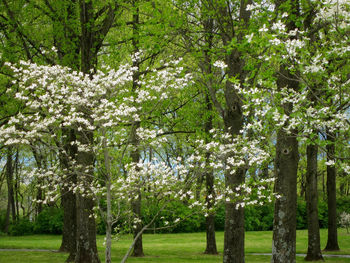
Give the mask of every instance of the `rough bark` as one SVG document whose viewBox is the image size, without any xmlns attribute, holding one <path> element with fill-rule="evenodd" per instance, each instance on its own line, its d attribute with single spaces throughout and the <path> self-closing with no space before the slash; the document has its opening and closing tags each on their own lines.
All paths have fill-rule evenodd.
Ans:
<svg viewBox="0 0 350 263">
<path fill-rule="evenodd" d="M 76 157 L 77 165 L 83 168 L 78 170 L 78 183 L 82 184 L 84 188 L 76 194 L 77 224 L 77 249 L 74 263 L 100 263 L 96 243 L 96 228 L 94 214 L 93 216 L 94 201 L 88 190 L 92 182 L 93 175 L 94 155 L 91 149 L 90 151 L 78 152 Z M 93 141 L 93 133 L 89 130 L 84 132 L 77 132 L 77 140 L 84 145 L 92 145 Z"/>
<path fill-rule="evenodd" d="M 62 240 L 61 245 L 58 251 L 65 252 L 69 253 L 68 259 L 67 257 L 66 262 L 72 262 L 75 260 L 77 244 L 77 214 L 76 199 L 76 195 L 67 187 L 62 187 L 61 192 L 61 205 L 63 209 L 63 213 L 64 215 L 63 219 Z M 77 183 L 76 179 L 76 175 L 72 174 L 68 180 L 66 181 L 70 184 L 75 184 Z"/>
<path fill-rule="evenodd" d="M 296 217 L 297 195 L 297 178 L 298 156 L 298 144 L 295 136 L 291 136 L 284 131 L 279 130 L 277 137 L 275 169 L 276 179 L 275 188 L 275 192 L 281 196 L 280 198 L 276 200 L 275 205 L 273 231 L 272 258 L 272 262 L 278 263 L 295 262 L 296 252 Z"/>
<path fill-rule="evenodd" d="M 244 208 L 235 209 L 235 204 L 228 201 L 225 205 L 225 223 L 224 246 L 223 263 L 240 263 L 244 262 Z M 210 83 L 210 78 L 208 84 L 209 93 L 213 104 L 223 119 L 226 132 L 230 133 L 234 137 L 238 135 L 243 125 L 243 120 L 240 99 L 231 82 L 227 81 L 224 93 L 226 102 L 225 107 L 219 103 L 216 97 L 216 92 Z M 234 36 L 236 36 L 231 15 L 231 6 L 222 5 L 216 6 L 212 1 L 208 1 L 209 7 L 217 11 L 215 18 L 219 28 L 219 33 L 225 46 L 228 46 Z M 206 36 L 206 46 L 204 49 L 204 55 L 203 72 L 210 77 L 210 58 L 207 52 L 213 47 L 213 26 L 214 20 L 211 15 L 206 13 L 209 10 L 204 10 L 203 17 L 203 25 L 206 32 L 208 32 Z M 240 58 L 240 53 L 236 50 L 229 50 L 224 62 L 228 65 L 227 72 L 228 79 L 238 76 L 242 84 L 244 81 L 245 74 L 243 71 L 244 62 Z M 240 169 L 235 174 L 225 173 L 225 181 L 226 187 L 230 187 L 236 193 L 235 187 L 244 182 L 245 171 Z M 249 20 L 249 12 L 246 12 L 246 5 L 251 1 L 241 1 L 240 18 L 247 24 Z M 212 220 L 210 217 L 206 220 Z"/>
<path fill-rule="evenodd" d="M 244 250 L 244 208 L 240 207 L 236 210 L 236 203 L 226 202 L 225 207 L 225 223 L 224 246 L 224 250 L 223 263 L 245 263 Z M 225 94 L 226 108 L 223 112 L 224 123 L 226 131 L 234 137 L 238 135 L 243 126 L 243 117 L 241 105 L 241 100 L 235 90 L 232 82 L 228 81 L 226 83 Z M 229 78 L 232 77 L 239 76 L 242 84 L 244 81 L 245 73 L 243 70 L 244 62 L 240 58 L 240 53 L 237 51 L 227 55 L 225 63 L 229 66 L 227 72 Z M 226 187 L 230 187 L 233 192 L 237 192 L 236 187 L 245 182 L 245 169 L 238 168 L 235 174 L 231 174 L 229 170 L 225 172 L 225 181 Z"/>
<path fill-rule="evenodd" d="M 96 241 L 96 229 L 94 217 L 92 213 L 94 205 L 94 202 L 91 197 L 87 197 L 82 195 L 77 195 L 77 247 L 77 251 L 74 263 L 100 263 L 97 250 Z"/>
<path fill-rule="evenodd" d="M 96 69 L 97 61 L 97 54 L 102 44 L 104 38 L 108 32 L 114 20 L 114 14 L 115 10 L 109 5 L 107 6 L 107 13 L 105 18 L 102 22 L 100 29 L 96 31 L 96 19 L 92 0 L 80 0 L 80 24 L 81 28 L 80 45 L 81 62 L 80 67 L 81 71 L 86 74 L 92 76 Z M 96 243 L 96 229 L 95 220 L 93 214 L 94 201 L 90 194 L 77 193 L 76 198 L 77 220 L 77 251 L 75 259 L 75 263 L 100 263 Z M 84 168 L 79 172 L 77 181 L 87 188 L 91 185 L 94 172 L 93 170 L 95 157 L 92 150 L 85 152 L 78 152 L 76 162 Z M 83 130 L 83 132 L 76 131 L 78 141 L 84 145 L 93 145 L 93 131 Z M 89 120 L 90 113 L 88 108 L 83 108 L 82 111 L 85 118 Z"/>
<path fill-rule="evenodd" d="M 61 189 L 61 205 L 63 208 L 63 212 L 64 216 L 63 219 L 62 240 L 61 245 L 58 251 L 64 252 L 68 252 L 70 257 L 65 261 L 70 262 L 74 261 L 76 253 L 76 230 L 77 226 L 76 211 L 76 201 L 75 194 L 66 187 Z M 70 180 L 71 184 L 74 180 Z"/>
<path fill-rule="evenodd" d="M 272 256 L 271 262 L 280 263 L 290 262 L 291 263 L 295 262 L 296 252 L 296 218 L 297 196 L 297 173 L 299 157 L 298 148 L 298 144 L 295 130 L 288 132 L 282 127 L 277 134 L 275 166 L 275 174 L 276 178 L 275 187 L 275 192 L 281 196 L 275 203 L 273 233 Z M 292 89 L 297 90 L 298 88 L 298 84 L 287 71 L 283 70 L 282 71 L 277 81 L 278 88 L 282 88 L 287 86 Z M 292 112 L 293 106 L 290 102 L 283 105 L 285 114 L 289 115 Z"/>
<path fill-rule="evenodd" d="M 327 188 L 327 193 L 328 215 L 328 235 L 327 244 L 324 250 L 331 251 L 338 251 L 339 249 L 338 240 L 337 225 L 336 202 L 336 169 L 335 165 L 327 165 L 327 183 L 326 181 Z M 335 134 L 327 131 L 327 135 L 328 145 L 326 146 L 327 152 L 327 161 L 334 160 L 335 156 Z"/>
<path fill-rule="evenodd" d="M 268 164 L 266 164 L 262 169 L 260 176 L 261 179 L 265 179 L 269 178 L 269 171 Z"/>
<path fill-rule="evenodd" d="M 208 211 L 208 215 L 206 218 L 206 245 L 205 254 L 218 254 L 217 250 L 215 234 L 215 213 L 209 210 L 213 209 L 215 197 L 214 184 L 214 175 L 212 169 L 206 168 L 209 169 L 205 172 L 206 194 L 206 203 Z M 205 123 L 205 132 L 208 137 L 209 135 L 209 131 L 213 128 L 212 122 L 212 118 L 213 117 L 209 116 Z M 212 107 L 208 93 L 206 96 L 207 111 L 210 113 L 212 111 Z M 207 153 L 206 158 L 206 162 L 208 168 L 210 159 L 210 153 Z"/>
<path fill-rule="evenodd" d="M 318 202 L 317 179 L 317 161 L 318 145 L 307 145 L 307 162 L 306 185 L 306 197 L 307 211 L 308 233 L 308 247 L 307 254 L 305 258 L 306 261 L 312 261 L 323 260 L 320 245 L 320 233 L 319 229 L 318 208 Z"/>
<path fill-rule="evenodd" d="M 78 26 L 77 22 L 79 18 L 77 6 L 78 0 L 59 0 L 57 3 L 57 9 L 51 9 L 56 20 L 52 20 L 53 28 L 53 38 L 54 44 L 57 49 L 57 53 L 59 58 L 59 65 L 66 66 L 78 71 L 80 68 L 80 60 L 79 56 L 80 50 L 80 43 Z M 64 186 L 61 189 L 61 205 L 64 214 L 61 246 L 58 251 L 70 253 L 65 262 L 73 262 L 76 256 L 77 224 L 76 195 L 68 187 Z M 70 143 L 76 139 L 75 131 L 72 129 L 62 129 L 62 134 L 65 136 L 59 146 L 63 148 L 64 152 L 60 151 L 60 165 L 69 172 L 64 179 L 67 185 L 71 186 L 77 184 L 77 177 L 72 168 L 70 161 L 75 160 L 77 151 L 76 147 Z"/>
<path fill-rule="evenodd" d="M 236 210 L 236 203 L 226 202 L 225 207 L 225 224 L 224 247 L 224 252 L 223 263 L 244 263 L 244 208 L 240 207 Z M 238 95 L 233 90 L 231 82 L 227 82 L 226 93 L 225 92 L 227 108 L 224 115 L 224 120 L 226 131 L 230 133 L 234 136 L 238 135 L 243 125 L 243 118 Z M 225 174 L 225 186 L 231 188 L 232 192 L 237 192 L 236 187 L 244 182 L 245 178 L 245 169 L 237 169 L 236 174 L 231 174 L 229 170 Z M 228 62 L 232 65 L 238 62 L 230 59 Z M 233 71 L 228 76 L 234 76 Z"/>
<path fill-rule="evenodd" d="M 244 209 L 240 207 L 239 210 L 235 208 L 236 204 L 231 202 L 226 202 L 225 207 L 225 222 L 224 245 L 224 250 L 223 263 L 244 263 L 244 235 L 245 237 L 244 228 Z M 233 187 L 243 183 L 245 176 L 245 170 L 240 169 L 233 175 L 226 175 L 226 186 Z"/>
<path fill-rule="evenodd" d="M 141 210 L 141 203 L 142 199 L 141 195 L 141 191 L 138 190 L 137 193 L 133 193 L 138 196 L 137 199 L 134 199 L 131 204 L 132 208 L 133 215 L 137 222 L 133 229 L 133 235 L 135 240 L 135 244 L 134 244 L 132 256 L 136 257 L 140 257 L 144 256 L 143 248 L 142 235 L 143 234 L 139 234 L 142 230 L 143 228 L 141 218 L 142 217 Z M 137 130 L 140 126 L 140 122 L 135 122 L 132 128 L 131 133 L 131 142 L 134 148 L 131 153 L 131 158 L 133 163 L 138 163 L 140 159 L 140 155 L 138 147 L 139 142 L 137 136 L 136 132 Z M 137 239 L 135 238 L 138 237 Z"/>
<path fill-rule="evenodd" d="M 207 208 L 209 212 L 206 218 L 206 245 L 205 254 L 218 254 L 217 250 L 215 234 L 215 213 L 210 211 L 213 207 L 215 198 L 214 183 L 214 175 L 212 170 L 207 170 L 204 175 L 206 186 L 206 202 Z M 206 79 L 206 85 L 210 93 L 213 88 L 212 81 L 212 74 L 210 57 L 209 52 L 213 46 L 213 42 L 214 20 L 210 18 L 206 18 L 202 23 L 205 31 L 208 32 L 205 36 L 205 43 L 206 47 L 204 48 L 203 57 L 203 62 L 201 67 L 203 74 Z M 209 116 L 205 121 L 204 125 L 204 129 L 206 136 L 209 136 L 210 131 L 213 127 L 213 122 L 211 114 L 212 108 L 212 104 L 207 90 L 206 95 L 206 110 Z M 207 166 L 209 166 L 210 153 L 207 153 L 206 160 Z M 207 138 L 206 143 L 209 142 Z"/>
<path fill-rule="evenodd" d="M 134 193 L 139 197 L 135 200 L 133 200 L 131 205 L 134 217 L 138 221 L 133 229 L 133 234 L 135 241 L 133 249 L 132 256 L 137 257 L 144 257 L 143 244 L 142 234 L 141 232 L 143 228 L 141 219 L 142 217 L 141 210 L 142 200 L 141 191 L 136 192 L 138 193 Z M 139 16 L 139 9 L 137 5 L 138 0 L 133 0 L 132 2 L 134 10 L 133 16 L 133 20 L 132 31 L 133 32 L 132 43 L 133 49 L 135 53 L 139 52 Z M 133 147 L 131 154 L 131 158 L 133 163 L 138 163 L 140 159 L 139 140 L 137 134 L 137 130 L 140 126 L 140 122 L 136 121 L 133 125 L 131 132 L 131 143 Z M 134 92 L 141 87 L 138 83 L 140 75 L 139 75 L 139 66 L 141 65 L 137 59 L 133 63 L 133 67 L 138 68 L 138 69 L 133 75 L 133 84 L 132 88 L 133 92 Z"/>
<path fill-rule="evenodd" d="M 223 263 L 245 263 L 244 250 L 244 208 L 240 207 L 236 210 L 236 204 L 231 202 L 226 202 L 225 207 L 225 226 Z M 243 126 L 243 115 L 241 105 L 241 99 L 235 90 L 232 82 L 227 81 L 224 93 L 226 105 L 225 109 L 221 109 L 222 114 L 226 131 L 234 137 L 238 135 Z M 219 22 L 220 35 L 225 46 L 229 45 L 235 36 L 239 42 L 244 37 L 242 33 L 235 31 L 235 21 L 232 20 L 232 6 L 228 5 L 219 7 L 221 16 L 217 18 Z M 241 53 L 235 49 L 229 50 L 225 58 L 225 62 L 228 66 L 226 71 L 228 79 L 233 78 L 238 78 L 242 86 L 247 72 L 244 69 L 245 62 L 242 58 Z M 234 175 L 227 171 L 225 174 L 225 183 L 233 192 L 237 192 L 236 187 L 245 181 L 245 169 L 238 169 Z M 240 0 L 239 20 L 243 21 L 242 28 L 248 25 L 250 18 L 250 12 L 246 10 L 247 5 L 252 3 L 250 1 Z M 213 100 L 214 105 L 217 104 Z"/>
<path fill-rule="evenodd" d="M 139 234 L 141 231 L 143 227 L 142 228 L 142 223 L 143 222 L 139 221 L 134 228 L 133 234 L 135 241 L 135 242 L 132 255 L 134 257 L 143 257 L 144 255 L 143 249 L 142 234 L 140 236 Z M 135 218 L 137 219 L 141 219 L 141 194 L 139 191 L 138 196 L 138 198 L 132 202 L 132 210 Z"/>
<path fill-rule="evenodd" d="M 38 202 L 36 205 L 36 215 L 38 215 L 42 210 L 42 202 L 40 202 L 40 201 L 44 201 L 42 188 L 43 182 L 41 178 L 38 178 L 37 180 L 37 184 L 36 189 L 37 187 L 36 199 Z M 43 165 L 43 156 L 40 151 L 40 149 L 36 149 L 35 146 L 32 146 L 32 152 L 38 168 L 41 169 Z"/>
<path fill-rule="evenodd" d="M 272 256 L 271 262 L 278 263 L 283 263 L 287 262 L 292 263 L 296 261 L 296 225 L 297 191 L 297 172 L 299 159 L 297 135 L 297 130 L 285 131 L 286 124 L 277 132 L 275 166 L 275 175 L 276 179 L 275 186 L 275 192 L 281 196 L 275 203 L 273 231 Z M 299 0 L 278 0 L 276 3 L 276 12 L 280 13 L 287 12 L 289 15 L 286 25 L 288 30 L 293 30 L 297 28 L 295 21 L 299 16 Z M 287 70 L 285 65 L 281 65 L 280 71 L 277 77 L 277 86 L 279 90 L 286 87 L 295 91 L 299 90 L 299 84 L 291 73 Z M 289 102 L 281 105 L 284 109 L 284 113 L 288 116 L 293 112 L 293 104 Z M 289 38 L 293 39 L 296 37 L 292 36 Z"/>
<path fill-rule="evenodd" d="M 244 253 L 244 208 L 240 207 L 236 210 L 236 203 L 226 202 L 225 207 L 225 223 L 224 246 L 224 250 L 223 263 L 241 263 L 245 262 Z M 235 91 L 232 83 L 228 81 L 226 84 L 225 97 L 227 106 L 224 112 L 224 122 L 226 131 L 230 133 L 233 137 L 238 135 L 243 125 L 243 119 L 241 105 L 239 96 Z M 226 57 L 226 62 L 228 66 L 228 76 L 231 77 L 239 75 L 239 76 L 243 77 L 243 61 L 239 60 L 239 53 L 233 53 Z M 236 174 L 231 174 L 229 170 L 225 173 L 225 186 L 231 188 L 232 192 L 237 192 L 236 187 L 245 181 L 245 169 L 237 169 Z"/>
<path fill-rule="evenodd" d="M 214 255 L 218 254 L 217 249 L 215 231 L 215 214 L 211 213 L 210 212 L 206 219 L 206 248 L 204 253 L 206 254 L 210 254 Z"/>
<path fill-rule="evenodd" d="M 66 262 L 72 262 L 75 260 L 76 252 L 77 217 L 76 200 L 76 195 L 66 186 L 61 187 L 61 206 L 62 206 L 64 215 L 63 220 L 62 241 L 60 246 L 59 251 L 64 252 L 68 252 L 69 254 L 68 259 L 67 257 Z M 62 168 L 67 170 L 66 178 L 64 179 L 68 186 L 76 185 L 77 181 L 77 177 L 71 166 L 70 160 L 75 160 L 77 152 L 76 146 L 71 144 L 71 142 L 76 140 L 75 131 L 72 129 L 63 129 L 62 133 L 65 137 L 64 141 L 62 142 L 64 151 L 60 151 L 59 155 Z"/>
</svg>

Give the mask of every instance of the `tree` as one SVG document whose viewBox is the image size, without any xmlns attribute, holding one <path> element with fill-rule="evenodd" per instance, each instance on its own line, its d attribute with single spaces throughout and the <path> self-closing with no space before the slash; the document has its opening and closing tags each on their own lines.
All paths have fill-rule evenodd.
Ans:
<svg viewBox="0 0 350 263">
<path fill-rule="evenodd" d="M 307 145 L 307 161 L 306 184 L 306 197 L 307 203 L 308 237 L 308 249 L 307 254 L 305 258 L 308 261 L 323 260 L 322 253 L 321 255 L 320 240 L 319 224 L 318 213 L 318 202 L 317 179 L 318 172 L 317 169 L 317 161 L 318 145 Z"/>
<path fill-rule="evenodd" d="M 117 5 L 113 6 L 112 3 L 108 3 L 95 13 L 93 1 L 67 1 L 63 0 L 52 3 L 46 0 L 45 3 L 31 1 L 27 1 L 25 11 L 29 8 L 36 13 L 43 14 L 44 20 L 52 29 L 51 35 L 54 39 L 44 39 L 46 50 L 41 47 L 42 43 L 41 39 L 37 39 L 28 33 L 32 29 L 24 26 L 24 21 L 20 21 L 20 16 L 17 18 L 15 14 L 20 12 L 17 5 L 12 6 L 6 0 L 4 3 L 8 16 L 8 24 L 13 27 L 21 42 L 27 55 L 28 59 L 33 60 L 36 56 L 51 64 L 55 64 L 56 60 L 44 53 L 48 50 L 47 46 L 57 45 L 58 51 L 58 64 L 68 65 L 75 69 L 80 69 L 85 73 L 90 74 L 90 69 L 95 70 L 97 65 L 97 54 L 107 33 L 112 25 Z M 84 240 L 77 241 L 80 249 L 77 256 L 75 252 L 76 246 L 75 244 L 76 230 L 77 223 L 75 221 L 75 196 L 70 192 L 65 192 L 62 203 L 65 208 L 66 216 L 63 239 L 61 249 L 70 251 L 69 262 L 75 259 L 78 263 L 80 257 L 84 258 L 84 246 L 79 246 Z M 93 219 L 89 219 L 90 231 L 81 228 L 82 236 L 92 232 L 92 236 L 88 244 L 94 247 L 94 226 Z M 86 164 L 87 161 L 93 162 L 92 156 L 84 155 L 77 156 L 69 156 L 73 158 L 77 157 L 82 164 Z M 65 132 L 71 140 L 76 137 L 80 138 L 78 134 L 69 130 Z M 84 207 L 83 203 L 88 200 L 81 200 L 79 207 Z M 94 251 L 91 255 L 97 254 L 97 250 L 95 246 Z M 79 216 L 83 220 L 89 217 L 83 216 Z M 71 178 L 73 184 L 75 180 L 74 175 Z M 69 153 L 74 155 L 74 149 Z M 65 141 L 68 145 L 71 141 Z M 80 227 L 84 226 L 81 221 Z M 97 24 L 97 20 L 102 21 Z M 90 201 L 90 210 L 92 204 Z M 30 14 L 30 12 L 24 14 Z"/>
<path fill-rule="evenodd" d="M 221 105 L 217 98 L 216 92 L 213 88 L 209 86 L 209 92 L 214 105 L 223 119 L 225 130 L 233 136 L 238 136 L 243 126 L 242 105 L 241 100 L 235 89 L 234 79 L 238 80 L 238 84 L 243 86 L 246 75 L 244 68 L 245 61 L 242 57 L 241 51 L 237 48 L 229 48 L 233 41 L 240 43 L 243 39 L 242 31 L 249 26 L 250 12 L 245 9 L 251 1 L 241 1 L 240 6 L 230 5 L 223 1 L 207 1 L 203 3 L 207 8 L 208 16 L 210 9 L 215 10 L 214 16 L 223 45 L 227 50 L 224 60 L 227 67 L 225 70 L 227 75 L 227 80 L 224 91 L 225 102 L 225 106 Z M 225 225 L 224 250 L 223 263 L 238 262 L 244 262 L 244 208 L 240 207 L 236 209 L 236 203 L 227 202 L 225 206 Z M 245 178 L 245 169 L 237 169 L 235 175 L 227 171 L 225 175 L 226 185 L 234 192 L 236 192 L 236 187 L 244 182 Z M 235 25 L 239 26 L 236 31 Z"/>
<path fill-rule="evenodd" d="M 327 139 L 329 143 L 326 147 L 327 147 L 327 162 L 331 162 L 327 166 L 327 193 L 328 215 L 328 237 L 326 246 L 325 250 L 335 251 L 339 250 L 337 231 L 336 195 L 336 168 L 334 163 L 332 165 L 332 161 L 334 162 L 335 148 L 336 135 L 328 130 L 327 133 Z"/>
<path fill-rule="evenodd" d="M 206 248 L 204 253 L 209 254 L 218 254 L 217 250 L 215 234 L 215 213 L 212 211 L 214 207 L 215 201 L 215 195 L 216 195 L 214 187 L 214 174 L 213 169 L 210 168 L 210 153 L 207 151 L 205 161 L 207 169 L 204 174 L 205 175 L 206 195 L 206 203 L 208 211 L 208 214 L 206 218 Z M 210 136 L 210 131 L 213 127 L 213 120 L 211 115 L 209 115 L 206 121 L 205 120 L 205 125 L 204 129 L 207 136 Z M 210 101 L 209 94 L 206 94 L 207 111 L 211 114 L 212 106 Z M 208 144 L 208 138 L 206 142 Z"/>
<path fill-rule="evenodd" d="M 8 195 L 8 200 L 7 209 L 4 228 L 4 232 L 7 233 L 9 228 L 10 222 L 10 214 L 12 218 L 12 222 L 16 222 L 17 218 L 14 188 L 14 174 L 13 157 L 12 148 L 8 147 L 7 151 L 6 172 L 7 189 Z"/>
</svg>

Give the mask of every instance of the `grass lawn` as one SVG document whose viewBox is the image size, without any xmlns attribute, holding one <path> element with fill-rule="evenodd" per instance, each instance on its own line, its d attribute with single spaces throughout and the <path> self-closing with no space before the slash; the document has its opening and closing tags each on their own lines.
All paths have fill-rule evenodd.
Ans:
<svg viewBox="0 0 350 263">
<path fill-rule="evenodd" d="M 167 263 L 188 263 L 192 262 L 205 263 L 213 263 L 222 262 L 222 253 L 217 256 L 205 255 L 203 253 L 205 246 L 205 233 L 187 233 L 185 234 L 147 234 L 143 237 L 146 256 L 142 258 L 131 258 L 127 261 L 131 263 L 135 262 L 146 263 L 150 262 Z M 0 236 L 0 248 L 17 248 L 48 249 L 57 250 L 61 241 L 60 236 L 42 235 L 35 235 L 33 236 L 12 237 L 4 236 Z M 47 252 L 6 251 L 0 251 L 0 263 L 62 263 L 68 255 L 63 253 Z M 263 232 L 246 232 L 246 253 L 271 253 L 271 244 L 272 232 L 269 231 Z M 124 236 L 118 241 L 113 242 L 113 247 L 112 256 L 113 262 L 119 262 L 127 249 L 131 242 L 131 236 Z M 350 254 L 350 234 L 346 234 L 345 229 L 339 229 L 339 243 L 341 251 L 333 254 Z M 302 230 L 297 232 L 297 253 L 306 253 L 307 243 L 307 230 Z M 257 262 L 261 263 L 270 262 L 270 256 L 258 256 L 246 254 L 246 263 Z M 104 260 L 103 236 L 98 236 L 98 247 L 101 259 Z M 217 243 L 219 251 L 222 252 L 223 244 L 223 232 L 217 232 Z M 326 262 L 350 263 L 350 258 L 345 259 L 335 258 L 326 258 Z M 327 230 L 321 230 L 321 239 L 322 247 L 324 247 L 327 238 Z M 302 257 L 298 257 L 296 262 L 304 262 Z"/>
</svg>

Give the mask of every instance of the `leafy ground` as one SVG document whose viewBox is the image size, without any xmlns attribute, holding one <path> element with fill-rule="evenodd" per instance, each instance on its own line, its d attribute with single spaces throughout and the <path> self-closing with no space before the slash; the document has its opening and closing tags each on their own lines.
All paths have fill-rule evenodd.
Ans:
<svg viewBox="0 0 350 263">
<path fill-rule="evenodd" d="M 205 233 L 187 233 L 185 234 L 148 234 L 144 235 L 144 248 L 146 255 L 144 258 L 130 258 L 128 262 L 138 262 L 146 263 L 150 262 L 169 263 L 188 263 L 192 262 L 205 263 L 213 263 L 222 262 L 222 253 L 216 256 L 206 255 L 203 254 L 205 246 Z M 57 250 L 61 242 L 60 236 L 44 235 L 35 235 L 33 236 L 26 236 L 16 237 L 0 236 L 0 248 L 15 248 L 44 249 Z M 50 252 L 18 251 L 0 251 L 0 263 L 40 263 L 61 263 L 66 259 L 67 255 L 63 253 Z M 246 253 L 271 253 L 272 232 L 268 231 L 260 232 L 246 232 Z M 120 240 L 113 243 L 113 247 L 112 256 L 113 262 L 119 262 L 131 242 L 131 236 L 123 236 Z M 350 255 L 350 234 L 346 234 L 345 230 L 341 229 L 339 232 L 339 244 L 342 250 L 334 254 L 346 254 Z M 297 253 L 305 253 L 307 245 L 307 230 L 302 230 L 297 232 Z M 270 262 L 270 256 L 259 256 L 246 254 L 246 263 L 257 262 L 261 263 Z M 350 258 L 326 258 L 325 262 L 350 263 Z M 104 260 L 103 241 L 103 236 L 98 236 L 98 244 L 101 260 Z M 223 246 L 223 233 L 218 231 L 217 236 L 218 249 L 221 253 Z M 324 247 L 326 242 L 327 230 L 321 230 L 321 235 L 322 247 Z M 303 262 L 303 257 L 298 257 L 296 262 Z"/>
</svg>

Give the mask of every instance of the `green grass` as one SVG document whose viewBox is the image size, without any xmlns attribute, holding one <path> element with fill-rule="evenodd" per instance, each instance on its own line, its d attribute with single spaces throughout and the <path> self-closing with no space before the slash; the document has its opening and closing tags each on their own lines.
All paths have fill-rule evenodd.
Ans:
<svg viewBox="0 0 350 263">
<path fill-rule="evenodd" d="M 142 258 L 131 258 L 127 261 L 131 263 L 135 262 L 146 263 L 150 262 L 167 263 L 188 263 L 192 262 L 205 263 L 213 263 L 222 262 L 222 253 L 216 256 L 206 255 L 203 254 L 205 246 L 205 233 L 187 233 L 185 234 L 146 234 L 143 238 L 146 256 Z M 16 248 L 47 249 L 56 250 L 60 245 L 60 236 L 42 235 L 16 237 L 0 236 L 0 248 Z M 0 263 L 27 263 L 62 263 L 68 255 L 63 253 L 48 252 L 0 251 Z M 272 232 L 268 231 L 260 232 L 246 232 L 246 253 L 271 253 L 271 244 Z M 124 236 L 118 241 L 113 242 L 113 247 L 112 256 L 113 262 L 119 262 L 127 249 L 131 242 L 131 236 Z M 339 229 L 339 244 L 342 251 L 332 254 L 350 254 L 350 236 L 345 230 Z M 297 232 L 297 253 L 305 253 L 307 246 L 307 231 L 302 230 Z M 261 263 L 270 262 L 270 256 L 255 256 L 247 254 L 246 259 L 246 263 L 257 262 Z M 103 236 L 99 236 L 97 242 L 101 260 L 104 260 Z M 222 252 L 223 246 L 223 232 L 217 232 L 217 243 L 219 251 Z M 350 259 L 330 258 L 326 258 L 326 262 L 350 263 Z M 325 244 L 327 235 L 327 230 L 321 230 L 321 238 L 322 248 Z M 304 262 L 302 257 L 298 257 L 296 262 Z"/>
</svg>

